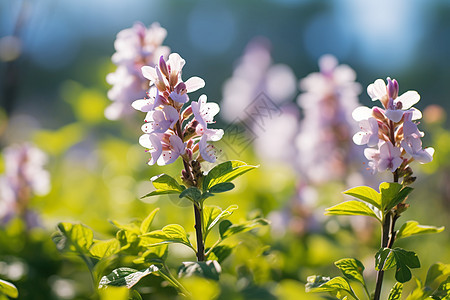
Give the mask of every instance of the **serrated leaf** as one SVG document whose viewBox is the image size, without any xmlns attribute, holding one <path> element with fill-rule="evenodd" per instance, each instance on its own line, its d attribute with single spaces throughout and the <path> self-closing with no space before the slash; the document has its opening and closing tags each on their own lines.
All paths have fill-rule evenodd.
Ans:
<svg viewBox="0 0 450 300">
<path fill-rule="evenodd" d="M 134 269 L 124 267 L 113 270 L 109 275 L 102 277 L 99 283 L 99 289 L 103 288 L 107 288 L 109 286 L 125 286 L 129 289 L 139 282 L 142 278 L 152 273 L 160 271 L 158 267 L 152 264 L 150 267 L 144 270 L 138 271 Z"/>
<path fill-rule="evenodd" d="M 335 262 L 334 264 L 340 269 L 343 274 L 347 279 L 359 281 L 361 284 L 365 286 L 365 281 L 363 276 L 364 266 L 360 261 L 353 258 L 346 258 Z"/>
<path fill-rule="evenodd" d="M 57 225 L 61 235 L 55 234 L 53 239 L 59 251 L 71 251 L 79 253 L 88 253 L 91 246 L 93 242 L 93 231 L 87 227 L 81 224 L 73 224 L 64 222 Z"/>
<path fill-rule="evenodd" d="M 150 228 L 156 214 L 159 210 L 159 208 L 156 208 L 143 220 L 140 226 L 140 233 L 143 234 L 144 234 L 150 231 Z"/>
<path fill-rule="evenodd" d="M 325 215 L 357 215 L 368 216 L 376 218 L 377 220 L 381 222 L 381 220 L 378 216 L 366 203 L 360 201 L 354 200 L 350 200 L 352 201 L 347 201 L 326 209 Z"/>
<path fill-rule="evenodd" d="M 415 235 L 433 233 L 437 233 L 442 232 L 445 228 L 446 227 L 441 227 L 429 226 L 421 225 L 416 221 L 407 221 L 407 222 L 403 224 L 401 228 L 399 230 L 396 236 L 397 239 L 402 238 L 403 238 Z"/>
<path fill-rule="evenodd" d="M 348 282 L 344 278 L 340 277 L 336 277 L 332 278 L 314 275 L 307 278 L 307 282 L 305 286 L 306 292 L 333 292 L 335 293 L 340 291 L 344 291 L 348 292 L 352 294 L 351 288 Z"/>
<path fill-rule="evenodd" d="M 93 257 L 100 259 L 111 256 L 112 255 L 119 252 L 121 247 L 120 242 L 116 239 L 112 239 L 108 240 L 95 240 L 89 250 L 89 254 Z"/>
<path fill-rule="evenodd" d="M 361 186 L 353 188 L 343 192 L 344 194 L 355 197 L 356 198 L 366 202 L 376 207 L 381 210 L 381 206 L 382 204 L 381 199 L 381 195 L 375 190 L 367 186 Z"/>
<path fill-rule="evenodd" d="M 232 249 L 230 246 L 226 245 L 219 245 L 210 250 L 210 252 L 208 248 L 207 253 L 208 251 L 207 259 L 210 260 L 216 260 L 220 263 L 221 263 L 232 253 Z"/>
<path fill-rule="evenodd" d="M 191 262 L 183 262 L 180 268 L 178 273 L 178 277 L 182 278 L 183 277 L 188 277 L 197 276 L 218 281 L 221 270 L 220 264 L 214 260 L 207 260 L 209 261 Z"/>
<path fill-rule="evenodd" d="M 214 194 L 215 193 L 220 193 L 228 191 L 233 189 L 235 186 L 233 183 L 229 182 L 221 182 L 223 183 L 219 183 L 209 188 L 209 192 Z"/>
<path fill-rule="evenodd" d="M 382 248 L 377 252 L 376 256 L 376 263 L 375 267 L 377 271 L 380 270 L 385 270 L 396 267 L 396 272 L 395 277 L 398 282 L 404 283 L 410 280 L 412 276 L 411 273 L 410 268 L 420 268 L 420 262 L 418 258 L 416 253 L 412 251 L 408 251 L 400 248 L 391 249 L 387 248 Z"/>
<path fill-rule="evenodd" d="M 232 224 L 229 220 L 225 220 L 220 223 L 219 226 L 219 232 L 222 239 L 225 239 L 231 236 L 239 233 L 246 232 L 256 227 L 263 226 L 270 224 L 271 223 L 267 220 L 262 218 L 258 218 L 256 219 L 250 220 L 246 222 L 238 224 Z"/>
<path fill-rule="evenodd" d="M 202 194 L 200 190 L 198 188 L 194 187 L 189 187 L 180 193 L 179 198 L 181 198 L 185 197 L 189 199 L 194 202 L 197 202 L 201 200 L 202 198 Z"/>
<path fill-rule="evenodd" d="M 393 287 L 391 290 L 389 295 L 388 300 L 397 300 L 401 299 L 401 297 L 403 289 L 403 284 L 398 282 L 393 286 Z"/>
<path fill-rule="evenodd" d="M 151 179 L 152 183 L 156 190 L 151 192 L 144 196 L 140 198 L 143 198 L 157 195 L 172 194 L 179 194 L 185 189 L 184 186 L 180 185 L 175 179 L 170 176 L 166 174 L 161 174 L 157 176 L 156 176 Z"/>
<path fill-rule="evenodd" d="M 384 211 L 388 211 L 404 200 L 413 189 L 409 187 L 403 187 L 400 183 L 382 182 L 379 187 L 381 196 L 382 207 Z"/>
<path fill-rule="evenodd" d="M 257 166 L 248 165 L 244 162 L 235 160 L 236 161 L 228 161 L 220 164 L 216 166 L 208 172 L 208 174 L 204 177 L 203 182 L 203 191 L 207 191 L 213 186 L 220 183 L 232 181 L 234 179 L 253 169 L 257 168 Z"/>
<path fill-rule="evenodd" d="M 194 250 L 194 249 L 189 240 L 186 232 L 182 226 L 177 224 L 166 225 L 162 230 L 153 231 L 140 236 L 141 245 L 148 247 L 149 246 L 162 244 L 173 243 L 180 243 L 185 245 L 189 247 Z"/>
<path fill-rule="evenodd" d="M 4 294 L 5 295 L 12 298 L 17 298 L 19 294 L 17 289 L 14 284 L 10 283 L 11 282 L 5 281 L 0 279 L 0 295 Z"/>
</svg>

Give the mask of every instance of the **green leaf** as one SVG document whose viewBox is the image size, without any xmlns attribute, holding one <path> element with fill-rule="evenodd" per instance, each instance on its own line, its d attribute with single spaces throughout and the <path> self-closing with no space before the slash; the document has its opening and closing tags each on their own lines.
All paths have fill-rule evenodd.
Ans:
<svg viewBox="0 0 450 300">
<path fill-rule="evenodd" d="M 150 228 L 156 214 L 159 210 L 159 208 L 156 208 L 143 220 L 140 226 L 140 233 L 143 234 L 144 234 L 150 231 Z"/>
<path fill-rule="evenodd" d="M 226 209 L 222 211 L 219 207 L 215 206 L 204 206 L 203 213 L 203 218 L 205 226 L 204 233 L 205 234 L 204 238 L 206 241 L 206 237 L 208 234 L 217 223 L 222 220 L 230 216 L 238 207 L 237 205 L 231 205 Z"/>
<path fill-rule="evenodd" d="M 150 267 L 144 270 L 138 271 L 134 269 L 124 267 L 113 270 L 109 275 L 102 277 L 99 283 L 99 289 L 103 288 L 107 288 L 109 286 L 125 286 L 129 289 L 139 282 L 142 278 L 152 273 L 160 271 L 158 267 L 152 264 Z"/>
<path fill-rule="evenodd" d="M 342 277 L 336 277 L 332 278 L 314 275 L 307 278 L 307 282 L 305 286 L 306 292 L 330 292 L 335 293 L 340 291 L 344 291 L 353 294 L 353 292 L 348 282 Z"/>
<path fill-rule="evenodd" d="M 220 223 L 219 226 L 219 232 L 222 239 L 224 239 L 236 234 L 249 231 L 250 230 L 256 227 L 263 226 L 270 224 L 271 223 L 267 220 L 262 218 L 258 218 L 239 224 L 232 224 L 229 220 L 225 220 Z"/>
<path fill-rule="evenodd" d="M 352 201 L 347 201 L 326 209 L 325 215 L 357 215 L 368 216 L 376 218 L 377 220 L 381 222 L 380 217 L 365 203 L 360 201 L 354 200 L 350 200 Z"/>
<path fill-rule="evenodd" d="M 249 165 L 244 162 L 240 161 L 227 161 L 216 166 L 208 172 L 208 174 L 204 177 L 203 182 L 203 191 L 207 191 L 213 186 L 219 183 L 232 181 L 234 179 L 253 169 L 257 168 L 258 166 Z"/>
<path fill-rule="evenodd" d="M 111 256 L 112 255 L 119 252 L 121 247 L 120 246 L 120 242 L 116 239 L 111 239 L 109 240 L 95 240 L 89 250 L 89 254 L 93 257 L 100 259 Z"/>
<path fill-rule="evenodd" d="M 207 249 L 207 254 L 208 252 L 207 259 L 210 260 L 216 260 L 220 263 L 221 263 L 231 254 L 232 250 L 232 249 L 230 246 L 226 245 L 219 245 L 217 246 L 216 246 L 212 249 L 211 250 Z"/>
<path fill-rule="evenodd" d="M 380 270 L 385 270 L 396 267 L 396 272 L 395 277 L 398 282 L 404 283 L 410 280 L 412 276 L 409 268 L 420 268 L 420 262 L 418 258 L 416 253 L 399 248 L 392 249 L 386 248 L 382 248 L 377 252 L 376 256 L 376 263 L 375 267 L 377 271 Z"/>
<path fill-rule="evenodd" d="M 189 187 L 180 193 L 179 198 L 181 198 L 185 197 L 189 199 L 194 202 L 199 202 L 202 198 L 202 194 L 200 190 L 198 188 L 194 187 Z"/>
<path fill-rule="evenodd" d="M 17 298 L 18 296 L 18 291 L 14 284 L 10 283 L 11 282 L 5 281 L 0 279 L 0 295 L 4 294 L 5 295 L 12 298 Z"/>
<path fill-rule="evenodd" d="M 428 270 L 425 283 L 425 286 L 429 286 L 429 287 L 433 286 L 436 282 L 437 281 L 441 281 L 443 280 L 450 275 L 450 265 L 441 263 L 438 263 L 431 265 L 429 269 Z"/>
<path fill-rule="evenodd" d="M 133 263 L 137 264 L 152 263 L 160 263 L 164 262 L 167 258 L 168 254 L 168 245 L 166 244 L 160 244 L 162 245 L 153 246 L 149 247 L 144 253 L 137 258 L 137 259 L 133 260 Z"/>
<path fill-rule="evenodd" d="M 404 200 L 413 189 L 409 187 L 403 187 L 400 183 L 396 183 L 382 182 L 379 187 L 381 196 L 382 207 L 384 211 L 388 211 Z"/>
<path fill-rule="evenodd" d="M 148 246 L 164 244 L 171 243 L 180 243 L 185 245 L 189 247 L 195 251 L 194 247 L 191 244 L 189 240 L 186 232 L 182 226 L 177 224 L 166 225 L 162 230 L 153 231 L 140 236 L 141 245 L 148 247 Z"/>
<path fill-rule="evenodd" d="M 119 229 L 138 234 L 140 233 L 140 225 L 136 222 L 138 221 L 127 224 L 121 224 L 118 222 L 114 220 L 109 220 L 109 222 Z"/>
<path fill-rule="evenodd" d="M 401 297 L 403 289 L 403 284 L 398 282 L 393 286 L 393 287 L 391 290 L 389 295 L 388 300 L 397 300 L 401 299 Z"/>
<path fill-rule="evenodd" d="M 346 258 L 335 262 L 334 264 L 341 270 L 343 274 L 347 279 L 359 281 L 364 287 L 365 285 L 365 281 L 363 276 L 364 266 L 360 261 L 353 258 Z"/>
<path fill-rule="evenodd" d="M 106 289 L 103 289 L 99 291 L 100 300 L 112 300 L 110 299 L 119 300 L 129 300 L 129 298 L 130 290 L 125 287 L 119 287 L 111 286 Z"/>
<path fill-rule="evenodd" d="M 381 206 L 382 204 L 381 199 L 381 195 L 375 190 L 367 186 L 360 186 L 358 187 L 352 188 L 348 190 L 343 192 L 344 194 L 349 195 L 366 202 L 376 207 L 381 210 Z"/>
<path fill-rule="evenodd" d="M 65 223 L 59 223 L 57 226 L 61 234 L 56 233 L 53 237 L 53 240 L 56 244 L 58 250 L 63 251 L 70 251 L 80 253 L 88 253 L 90 248 L 93 243 L 93 231 L 87 227 L 81 224 L 73 224 L 63 222 Z"/>
<path fill-rule="evenodd" d="M 235 186 L 233 183 L 229 182 L 223 182 L 215 185 L 210 188 L 209 187 L 209 192 L 212 193 L 220 193 L 228 191 L 233 189 Z"/>
<path fill-rule="evenodd" d="M 441 227 L 429 226 L 421 225 L 416 221 L 407 221 L 407 222 L 403 224 L 401 228 L 399 230 L 396 237 L 397 239 L 402 238 L 403 238 L 415 235 L 431 233 L 437 233 L 442 232 L 445 228 L 446 227 Z"/>
<path fill-rule="evenodd" d="M 438 289 L 434 292 L 432 296 L 437 298 L 438 299 L 448 299 L 448 298 L 450 295 L 450 275 L 445 281 L 441 283 Z"/>
<path fill-rule="evenodd" d="M 161 174 L 157 176 L 156 176 L 151 179 L 152 183 L 156 190 L 140 198 L 143 198 L 157 195 L 170 194 L 179 194 L 185 189 L 184 186 L 180 185 L 175 179 L 170 176 L 166 174 Z"/>
<path fill-rule="evenodd" d="M 214 260 L 207 260 L 209 261 L 193 262 L 183 262 L 180 268 L 178 273 L 178 277 L 182 278 L 183 277 L 188 277 L 197 276 L 218 281 L 221 270 L 220 264 Z"/>
</svg>

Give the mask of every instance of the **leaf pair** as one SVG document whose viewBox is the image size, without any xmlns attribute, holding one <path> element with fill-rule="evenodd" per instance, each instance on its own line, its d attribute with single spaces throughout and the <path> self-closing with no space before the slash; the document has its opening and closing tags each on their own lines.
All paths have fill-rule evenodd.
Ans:
<svg viewBox="0 0 450 300">
<path fill-rule="evenodd" d="M 420 262 L 416 253 L 412 251 L 408 251 L 401 248 L 389 249 L 391 248 L 382 248 L 375 254 L 376 262 L 375 267 L 377 271 L 390 269 L 395 268 L 395 277 L 398 282 L 403 283 L 409 281 L 412 277 L 411 273 L 410 268 L 420 268 Z"/>
</svg>

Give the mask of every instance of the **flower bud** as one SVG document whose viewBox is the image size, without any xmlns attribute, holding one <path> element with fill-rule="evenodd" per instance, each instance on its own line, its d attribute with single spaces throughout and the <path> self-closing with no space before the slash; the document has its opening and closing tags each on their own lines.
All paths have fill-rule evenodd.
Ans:
<svg viewBox="0 0 450 300">
<path fill-rule="evenodd" d="M 398 82 L 394 79 L 395 80 L 390 80 L 392 79 L 388 77 L 387 80 L 388 81 L 387 88 L 389 98 L 394 99 L 396 99 L 398 96 Z"/>
<path fill-rule="evenodd" d="M 193 112 L 192 113 L 192 108 L 193 107 L 189 106 L 182 112 L 182 117 L 183 119 L 187 119 L 191 116 Z"/>
<path fill-rule="evenodd" d="M 383 112 L 380 108 L 376 107 L 373 107 L 372 109 L 372 113 L 373 117 L 374 117 L 378 120 L 383 122 L 386 118 Z"/>
<path fill-rule="evenodd" d="M 161 72 L 164 76 L 169 77 L 169 75 L 166 63 L 163 56 L 161 56 L 159 62 L 159 68 Z"/>
</svg>

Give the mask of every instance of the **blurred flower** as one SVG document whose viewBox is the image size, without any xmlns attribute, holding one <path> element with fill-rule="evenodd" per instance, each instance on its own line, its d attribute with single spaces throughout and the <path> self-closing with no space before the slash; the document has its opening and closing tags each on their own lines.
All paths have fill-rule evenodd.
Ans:
<svg viewBox="0 0 450 300">
<path fill-rule="evenodd" d="M 358 105 L 358 95 L 361 91 L 360 85 L 355 81 L 356 73 L 348 65 L 338 65 L 336 58 L 330 55 L 325 55 L 319 59 L 320 72 L 312 73 L 300 81 L 300 87 L 303 92 L 298 98 L 298 103 L 303 112 L 304 116 L 300 126 L 300 131 L 296 139 L 296 144 L 298 151 L 298 163 L 299 171 L 312 183 L 321 183 L 329 180 L 342 179 L 349 173 L 349 165 L 356 155 L 357 150 L 350 141 L 357 128 L 351 118 L 351 113 Z M 374 142 L 375 138 L 372 133 L 373 121 L 364 124 L 359 142 Z"/>
<path fill-rule="evenodd" d="M 167 57 L 171 50 L 162 44 L 168 32 L 157 23 L 154 23 L 147 28 L 141 23 L 137 22 L 130 28 L 124 29 L 118 33 L 114 46 L 116 51 L 112 57 L 112 61 L 117 67 L 116 71 L 107 75 L 106 81 L 113 86 L 108 92 L 108 98 L 114 102 L 105 110 L 105 116 L 111 120 L 116 120 L 126 115 L 131 113 L 130 104 L 136 99 L 144 97 L 149 85 L 149 80 L 142 75 L 141 67 L 146 66 L 155 66 L 161 56 Z"/>
<path fill-rule="evenodd" d="M 50 189 L 50 174 L 43 168 L 47 161 L 47 156 L 39 149 L 29 144 L 24 144 L 20 145 L 15 145 L 5 148 L 3 152 L 5 164 L 5 172 L 0 178 L 0 222 L 4 223 L 14 216 L 19 216 L 28 221 L 29 228 L 37 225 L 33 219 L 32 213 L 28 209 L 29 202 L 34 195 L 44 195 L 48 193 Z"/>
<path fill-rule="evenodd" d="M 144 124 L 141 128 L 144 133 L 139 139 L 139 143 L 150 151 L 151 157 L 148 164 L 168 165 L 174 162 L 181 156 L 187 165 L 192 164 L 194 154 L 199 153 L 195 160 L 199 162 L 204 161 L 215 162 L 218 153 L 215 147 L 207 143 L 207 141 L 217 141 L 221 139 L 224 131 L 207 128 L 208 124 L 214 123 L 213 119 L 220 109 L 216 103 L 206 103 L 207 99 L 206 95 L 202 95 L 197 102 L 188 103 L 189 99 L 187 94 L 203 87 L 205 83 L 200 77 L 192 77 L 185 82 L 182 79 L 182 69 L 186 62 L 178 53 L 172 53 L 166 61 L 162 55 L 156 67 L 145 66 L 141 68 L 144 77 L 148 79 L 151 86 L 147 98 L 134 101 L 131 106 L 136 109 L 147 113 Z"/>
<path fill-rule="evenodd" d="M 378 79 L 373 83 L 368 86 L 367 91 L 373 101 L 378 100 L 382 103 L 383 108 L 377 107 L 370 108 L 364 107 L 359 107 L 354 110 L 353 117 L 362 124 L 373 123 L 368 130 L 366 125 L 363 133 L 359 132 L 354 137 L 355 143 L 361 145 L 365 143 L 360 134 L 375 135 L 375 119 L 377 124 L 376 128 L 380 142 L 377 144 L 367 142 L 369 147 L 376 147 L 364 149 L 366 158 L 370 160 L 369 165 L 374 171 L 382 172 L 388 170 L 396 174 L 396 178 L 407 177 L 411 177 L 411 172 L 408 164 L 414 160 L 423 163 L 431 162 L 434 152 L 433 148 L 422 149 L 421 137 L 424 135 L 419 130 L 414 120 L 420 119 L 422 115 L 420 111 L 411 107 L 420 100 L 420 95 L 415 91 L 408 91 L 400 96 L 398 96 L 399 86 L 398 82 L 387 77 L 387 86 L 382 79 Z"/>
<path fill-rule="evenodd" d="M 222 109 L 222 117 L 227 121 L 231 122 L 238 118 L 242 120 L 248 118 L 252 108 L 252 104 L 262 92 L 272 101 L 278 104 L 293 98 L 296 91 L 296 80 L 295 75 L 292 70 L 288 66 L 281 64 L 272 64 L 270 49 L 270 42 L 263 38 L 254 38 L 247 46 L 243 55 L 238 64 L 234 69 L 232 77 L 226 81 L 223 87 L 223 98 L 221 103 Z"/>
</svg>

